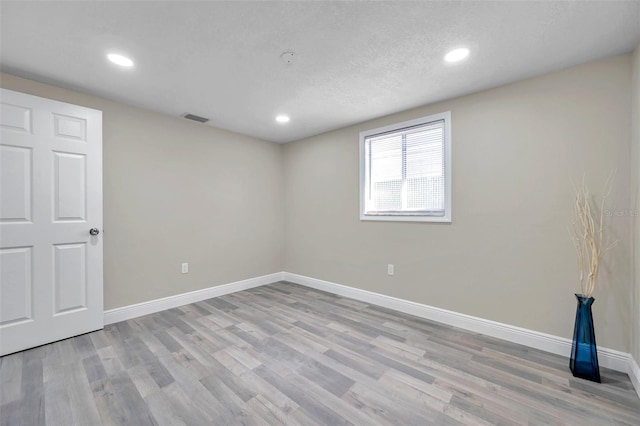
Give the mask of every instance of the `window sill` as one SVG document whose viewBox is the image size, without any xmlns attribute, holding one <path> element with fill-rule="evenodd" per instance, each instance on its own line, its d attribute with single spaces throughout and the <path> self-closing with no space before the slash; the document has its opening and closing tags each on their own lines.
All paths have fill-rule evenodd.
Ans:
<svg viewBox="0 0 640 426">
<path fill-rule="evenodd" d="M 447 223 L 451 223 L 451 216 L 431 216 L 409 215 L 368 215 L 360 214 L 360 221 L 381 221 L 404 222 L 424 222 Z"/>
</svg>

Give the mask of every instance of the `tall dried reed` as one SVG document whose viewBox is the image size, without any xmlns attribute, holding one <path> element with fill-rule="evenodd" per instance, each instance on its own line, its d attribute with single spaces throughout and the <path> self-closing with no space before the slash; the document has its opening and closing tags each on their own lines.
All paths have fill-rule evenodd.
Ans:
<svg viewBox="0 0 640 426">
<path fill-rule="evenodd" d="M 603 254 L 617 244 L 618 240 L 609 243 L 609 235 L 606 231 L 604 221 L 606 200 L 610 193 L 614 172 L 612 172 L 604 184 L 599 206 L 592 206 L 592 197 L 585 182 L 584 176 L 580 186 L 574 185 L 576 193 L 572 217 L 572 226 L 571 233 L 577 255 L 579 271 L 579 282 L 582 295 L 587 298 L 591 297 L 595 291 L 602 258 Z"/>
</svg>

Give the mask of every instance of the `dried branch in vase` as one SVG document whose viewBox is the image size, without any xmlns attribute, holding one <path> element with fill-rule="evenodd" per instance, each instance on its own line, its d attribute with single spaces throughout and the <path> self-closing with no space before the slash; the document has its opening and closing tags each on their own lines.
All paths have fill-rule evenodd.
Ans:
<svg viewBox="0 0 640 426">
<path fill-rule="evenodd" d="M 611 183 L 614 175 L 612 171 L 603 187 L 602 194 L 598 211 L 592 207 L 591 196 L 585 183 L 584 178 L 580 187 L 575 187 L 576 194 L 572 218 L 572 237 L 577 255 L 579 271 L 579 281 L 582 294 L 585 298 L 591 297 L 595 290 L 602 257 L 605 252 L 613 247 L 618 241 L 609 242 L 609 236 L 605 229 L 604 222 L 605 202 L 611 190 Z"/>
</svg>

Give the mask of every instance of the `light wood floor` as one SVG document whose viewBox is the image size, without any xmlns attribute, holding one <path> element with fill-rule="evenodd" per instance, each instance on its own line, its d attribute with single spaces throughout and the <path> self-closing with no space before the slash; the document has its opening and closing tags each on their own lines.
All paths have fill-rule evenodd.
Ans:
<svg viewBox="0 0 640 426">
<path fill-rule="evenodd" d="M 222 425 L 248 424 L 263 425 L 376 425 L 525 424 L 534 425 L 640 425 L 640 402 L 626 375 L 602 368 L 602 385 L 571 377 L 565 358 L 464 331 L 296 285 L 282 282 L 111 325 L 100 331 L 0 358 L 0 417 L 2 425 L 97 425 L 101 424 Z"/>
</svg>

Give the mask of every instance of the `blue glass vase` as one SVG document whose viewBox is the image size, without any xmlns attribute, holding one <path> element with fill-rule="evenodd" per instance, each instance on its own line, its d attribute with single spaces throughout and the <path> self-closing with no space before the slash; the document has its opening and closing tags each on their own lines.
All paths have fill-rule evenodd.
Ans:
<svg viewBox="0 0 640 426">
<path fill-rule="evenodd" d="M 570 366 L 573 376 L 600 383 L 601 382 L 599 368 L 594 328 L 593 324 L 592 305 L 594 301 L 593 297 L 586 298 L 579 294 L 576 294 L 577 301 L 577 308 L 574 331 L 570 362 Z"/>
</svg>

